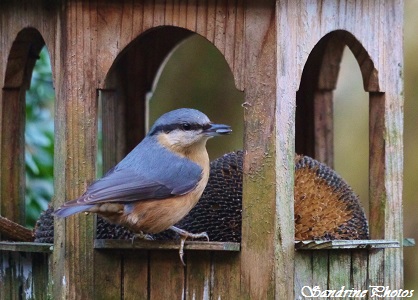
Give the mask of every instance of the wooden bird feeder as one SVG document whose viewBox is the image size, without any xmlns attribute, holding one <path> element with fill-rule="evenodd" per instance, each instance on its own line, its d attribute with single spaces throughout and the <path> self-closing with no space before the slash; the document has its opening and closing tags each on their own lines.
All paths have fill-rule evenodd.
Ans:
<svg viewBox="0 0 418 300">
<path fill-rule="evenodd" d="M 0 299 L 303 299 L 303 286 L 319 286 L 323 289 L 351 289 L 368 290 L 372 285 L 388 286 L 393 290 L 403 288 L 402 178 L 403 150 L 402 137 L 403 115 L 403 0 L 375 1 L 321 0 L 287 1 L 283 0 L 239 1 L 101 1 L 97 0 L 23 1 L 0 1 L 0 133 L 0 191 L 1 215 L 22 225 L 24 220 L 24 97 L 36 58 L 44 44 L 49 48 L 56 96 L 55 109 L 55 207 L 80 195 L 95 176 L 97 144 L 98 97 L 102 102 L 104 168 L 111 166 L 123 157 L 145 134 L 145 100 L 161 63 L 181 41 L 194 34 L 202 35 L 223 54 L 234 77 L 237 89 L 245 92 L 244 176 L 242 238 L 241 244 L 190 242 L 186 245 L 187 265 L 182 267 L 172 243 L 135 243 L 135 247 L 126 242 L 95 240 L 94 217 L 80 214 L 65 220 L 55 220 L 55 240 L 53 245 L 4 242 L 0 243 Z M 332 100 L 343 50 L 347 46 L 352 51 L 360 67 L 364 88 L 369 94 L 369 139 L 370 241 L 301 242 L 295 245 L 294 234 L 293 193 L 294 152 L 304 153 L 333 166 Z"/>
</svg>

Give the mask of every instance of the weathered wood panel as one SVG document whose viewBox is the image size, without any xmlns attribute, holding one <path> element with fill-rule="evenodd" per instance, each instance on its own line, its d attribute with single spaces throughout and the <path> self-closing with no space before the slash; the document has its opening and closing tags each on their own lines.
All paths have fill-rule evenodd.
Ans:
<svg viewBox="0 0 418 300">
<path fill-rule="evenodd" d="M 212 299 L 239 299 L 241 296 L 241 272 L 240 257 L 239 253 L 213 253 L 212 260 L 212 267 L 211 274 L 212 278 L 211 287 L 211 291 Z"/>
<path fill-rule="evenodd" d="M 29 88 L 33 69 L 39 53 L 45 42 L 37 29 L 29 28 L 23 29 L 15 36 L 10 48 L 6 48 L 11 52 L 4 51 L 4 57 L 7 59 L 4 65 L 5 71 L 4 82 L 0 100 L 1 122 L 0 128 L 2 133 L 0 141 L 1 154 L 0 167 L 3 171 L 1 174 L 0 197 L 0 211 L 3 216 L 17 223 L 24 224 L 25 220 L 25 203 L 24 199 L 25 191 L 25 161 L 24 157 L 25 149 L 24 145 L 25 111 L 25 92 Z"/>
<path fill-rule="evenodd" d="M 48 299 L 48 290 L 47 288 L 49 280 L 49 254 L 45 253 L 31 253 L 4 251 L 0 251 L 0 299 L 4 300 L 25 299 Z"/>
<path fill-rule="evenodd" d="M 369 282 L 367 273 L 368 267 L 368 252 L 364 250 L 352 250 L 351 253 L 351 271 L 350 286 L 355 289 L 364 291 L 368 289 Z"/>
<path fill-rule="evenodd" d="M 180 260 L 179 257 L 178 251 L 166 251 L 156 250 L 150 252 L 149 279 L 149 299 L 184 299 L 184 296 L 186 288 L 184 279 L 185 273 L 185 269 Z"/>
<path fill-rule="evenodd" d="M 211 253 L 207 251 L 201 252 L 203 251 L 187 252 L 187 257 L 185 291 L 185 299 L 210 299 L 211 291 L 212 280 L 211 275 L 211 266 L 212 262 L 211 257 Z"/>
<path fill-rule="evenodd" d="M 135 251 L 124 253 L 123 258 L 123 275 L 122 273 L 123 287 L 122 293 L 123 295 L 123 299 L 128 300 L 134 300 L 149 299 L 148 289 L 149 279 L 149 271 L 148 256 L 148 251 L 141 251 L 135 250 Z"/>
<path fill-rule="evenodd" d="M 95 3 L 85 2 L 67 2 L 62 13 L 60 32 L 61 36 L 62 70 L 62 80 L 59 87 L 57 101 L 56 118 L 61 122 L 57 136 L 57 146 L 63 156 L 59 157 L 59 166 L 63 168 L 58 176 L 63 186 L 58 186 L 56 191 L 57 195 L 54 205 L 57 206 L 68 200 L 76 198 L 83 193 L 86 187 L 95 177 L 97 145 L 97 113 L 96 70 L 97 18 L 94 14 L 90 15 Z M 59 283 L 54 285 L 53 298 L 58 299 L 72 298 L 87 299 L 94 298 L 94 252 L 93 244 L 94 232 L 94 217 L 80 214 L 66 219 L 59 219 L 55 221 L 55 228 L 59 230 L 55 232 L 54 259 L 54 282 Z"/>
<path fill-rule="evenodd" d="M 25 106 L 24 89 L 17 88 L 13 89 L 3 89 L 2 94 L 3 98 L 8 101 L 2 101 L 2 120 L 1 130 L 2 128 L 1 141 L 1 167 L 2 171 L 1 180 L 1 202 L 0 211 L 3 216 L 17 223 L 24 224 L 25 216 L 24 212 L 25 210 L 24 192 L 25 194 L 24 143 Z"/>
<path fill-rule="evenodd" d="M 276 61 L 276 10 L 273 2 L 269 1 L 256 2 L 258 4 L 246 2 L 245 27 L 245 104 L 244 168 L 241 267 L 241 299 L 272 299 L 279 292 L 284 299 L 293 298 L 293 220 L 293 186 L 292 177 L 289 173 L 293 168 L 293 161 L 289 159 L 289 153 L 294 155 L 292 134 L 293 115 L 287 108 L 287 100 L 276 98 L 276 82 L 277 78 Z"/>
<path fill-rule="evenodd" d="M 0 86 L 3 90 L 0 94 L 0 128 L 1 136 L 0 155 L 1 159 L 0 166 L 1 170 L 0 175 L 0 211 L 2 215 L 21 224 L 25 223 L 24 172 L 24 135 L 25 113 L 25 92 L 29 88 L 33 67 L 42 47 L 47 44 L 53 65 L 55 61 L 55 52 L 57 25 L 57 16 L 56 3 L 51 3 L 48 7 L 34 1 L 1 1 L 0 6 Z M 47 299 L 50 285 L 49 271 L 49 253 L 36 253 L 37 249 L 29 247 L 28 252 L 24 252 L 25 246 L 19 252 L 11 251 L 0 251 L 0 299 Z"/>
<path fill-rule="evenodd" d="M 295 258 L 294 262 L 295 266 L 294 277 L 294 299 L 303 299 L 303 293 L 304 286 L 313 286 L 313 271 L 318 269 L 312 269 L 312 261 L 313 257 L 311 252 L 300 252 L 295 254 Z M 315 280 L 315 284 L 317 284 L 317 280 Z"/>
<path fill-rule="evenodd" d="M 234 75 L 237 88 L 243 90 L 244 64 L 244 4 L 242 0 L 225 2 L 212 0 L 202 1 L 154 1 L 125 1 L 117 3 L 102 2 L 98 0 L 97 9 L 99 28 L 99 36 L 97 59 L 98 65 L 97 72 L 98 87 L 103 88 L 104 80 L 116 57 L 137 37 L 155 27 L 164 26 L 174 26 L 198 33 L 206 38 L 216 46 L 225 57 Z"/>
<path fill-rule="evenodd" d="M 298 119 L 305 128 L 306 136 L 297 136 L 297 145 L 302 145 L 299 149 L 307 149 L 309 154 L 313 154 L 332 164 L 332 144 L 326 135 L 331 129 L 329 121 L 320 118 L 330 114 L 330 94 L 321 100 L 311 96 L 320 93 L 323 89 L 327 93 L 334 88 L 338 73 L 339 57 L 342 51 L 341 44 L 349 47 L 358 61 L 361 71 L 365 90 L 370 92 L 370 203 L 371 210 L 370 225 L 372 238 L 402 241 L 401 187 L 402 177 L 402 79 L 400 75 L 402 70 L 402 1 L 387 1 L 377 3 L 373 1 L 336 1 L 332 3 L 325 1 L 278 1 L 278 19 L 280 20 L 278 28 L 278 69 L 283 71 L 285 75 L 277 78 L 281 98 L 294 98 L 298 91 L 298 97 L 307 100 L 301 107 L 305 114 Z M 402 288 L 402 251 L 394 248 L 384 250 L 370 250 L 368 257 L 368 277 L 371 281 L 397 288 Z M 343 266 L 351 260 L 352 270 L 359 270 L 353 264 L 360 264 L 359 260 L 364 259 L 363 253 L 359 256 L 351 256 L 343 251 L 337 255 L 330 250 L 329 264 L 330 270 L 335 266 Z M 347 272 L 337 267 L 337 275 L 333 270 L 334 283 L 327 281 L 328 287 L 337 287 L 342 283 L 347 283 Z M 296 260 L 296 268 L 309 269 L 314 267 L 312 263 L 301 258 Z M 314 59 L 319 59 L 316 65 L 309 62 L 311 51 L 318 45 L 325 48 L 314 55 Z M 364 286 L 365 273 L 351 273 L 352 278 L 359 278 L 359 286 Z M 299 85 L 306 72 L 310 73 L 308 86 Z M 321 110 L 323 115 L 312 116 L 310 112 L 317 112 Z M 317 44 L 325 39 L 329 39 L 328 44 Z M 323 137 L 319 140 L 314 132 L 320 133 Z M 316 68 L 310 71 L 303 68 L 310 67 Z M 325 101 L 318 106 L 317 101 Z M 335 48 L 334 55 L 330 48 Z M 316 120 L 323 120 L 322 124 Z"/>
<path fill-rule="evenodd" d="M 384 213 L 387 209 L 386 190 L 384 178 L 385 160 L 385 93 L 370 93 L 369 100 L 369 174 L 369 192 L 370 196 L 369 203 L 369 214 L 370 234 L 371 238 L 376 239 L 381 239 L 385 238 L 385 217 Z"/>
</svg>

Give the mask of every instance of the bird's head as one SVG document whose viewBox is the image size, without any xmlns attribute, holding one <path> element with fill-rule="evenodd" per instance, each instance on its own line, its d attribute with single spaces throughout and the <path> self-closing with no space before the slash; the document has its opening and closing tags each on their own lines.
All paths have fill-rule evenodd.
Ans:
<svg viewBox="0 0 418 300">
<path fill-rule="evenodd" d="M 156 138 L 161 145 L 171 150 L 179 153 L 183 153 L 195 148 L 204 147 L 208 139 L 215 136 L 224 135 L 228 134 L 232 132 L 230 126 L 221 124 L 213 124 L 205 114 L 197 110 L 193 109 L 182 108 L 168 112 L 161 116 L 154 124 L 148 134 L 148 136 Z"/>
</svg>

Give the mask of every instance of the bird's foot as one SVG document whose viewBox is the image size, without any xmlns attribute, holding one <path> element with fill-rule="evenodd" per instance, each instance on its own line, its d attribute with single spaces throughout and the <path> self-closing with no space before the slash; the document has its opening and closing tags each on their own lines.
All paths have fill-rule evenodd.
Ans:
<svg viewBox="0 0 418 300">
<path fill-rule="evenodd" d="M 132 238 L 131 239 L 132 246 L 133 246 L 135 239 L 148 240 L 153 240 L 153 237 L 151 235 L 147 234 L 144 233 L 144 232 L 141 232 L 133 234 Z"/>
<path fill-rule="evenodd" d="M 184 259 L 183 261 L 184 251 L 184 247 L 185 241 L 189 238 L 195 239 L 198 238 L 206 238 L 207 241 L 209 241 L 209 237 L 206 232 L 196 233 L 191 233 L 177 227 L 173 226 L 172 225 L 169 229 L 175 232 L 180 235 L 180 244 L 179 253 L 180 259 L 183 265 L 185 266 Z"/>
</svg>

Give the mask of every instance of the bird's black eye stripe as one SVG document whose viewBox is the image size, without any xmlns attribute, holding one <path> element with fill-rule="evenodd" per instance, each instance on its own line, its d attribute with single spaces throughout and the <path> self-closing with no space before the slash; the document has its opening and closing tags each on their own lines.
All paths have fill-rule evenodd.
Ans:
<svg viewBox="0 0 418 300">
<path fill-rule="evenodd" d="M 202 126 L 203 131 L 204 130 L 207 130 L 211 128 L 212 125 L 209 123 L 205 124 Z"/>
<path fill-rule="evenodd" d="M 189 123 L 183 123 L 182 125 L 182 129 L 187 131 L 192 130 L 193 126 Z"/>
<path fill-rule="evenodd" d="M 149 133 L 149 135 L 153 135 L 162 132 L 168 133 L 177 129 L 179 129 L 185 131 L 191 131 L 206 130 L 210 128 L 211 126 L 209 123 L 204 125 L 196 123 L 191 123 L 186 122 L 182 123 L 179 123 L 171 124 L 156 126 L 153 130 L 153 131 Z"/>
</svg>

